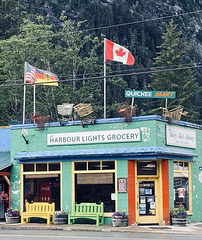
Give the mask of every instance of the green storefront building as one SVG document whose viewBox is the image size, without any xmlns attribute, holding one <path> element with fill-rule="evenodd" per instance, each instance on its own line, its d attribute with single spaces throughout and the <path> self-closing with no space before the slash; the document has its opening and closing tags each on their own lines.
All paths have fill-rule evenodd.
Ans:
<svg viewBox="0 0 202 240">
<path fill-rule="evenodd" d="M 73 203 L 89 202 L 104 203 L 104 210 L 105 224 L 111 224 L 111 217 L 113 212 L 126 210 L 128 217 L 129 225 L 136 224 L 151 224 L 170 225 L 170 208 L 184 206 L 187 212 L 189 221 L 193 222 L 202 221 L 202 213 L 200 209 L 202 201 L 202 126 L 181 121 L 169 121 L 157 115 L 151 116 L 133 117 L 131 122 L 126 122 L 124 118 L 102 119 L 84 125 L 79 121 L 51 123 L 47 123 L 44 128 L 39 129 L 36 124 L 11 125 L 11 160 L 13 164 L 11 171 L 11 207 L 25 210 L 25 202 L 55 202 L 56 210 L 63 210 L 71 213 Z"/>
</svg>

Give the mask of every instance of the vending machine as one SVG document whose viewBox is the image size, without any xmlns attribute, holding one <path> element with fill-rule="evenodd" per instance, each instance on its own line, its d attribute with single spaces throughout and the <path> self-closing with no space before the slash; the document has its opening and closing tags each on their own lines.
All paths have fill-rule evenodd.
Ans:
<svg viewBox="0 0 202 240">
<path fill-rule="evenodd" d="M 40 186 L 40 201 L 43 202 L 47 202 L 51 203 L 52 199 L 51 198 L 51 183 L 41 183 Z"/>
</svg>

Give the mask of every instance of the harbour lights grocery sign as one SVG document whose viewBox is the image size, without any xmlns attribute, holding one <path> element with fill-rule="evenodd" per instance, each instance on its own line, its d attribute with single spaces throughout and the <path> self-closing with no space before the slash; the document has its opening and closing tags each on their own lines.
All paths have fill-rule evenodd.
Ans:
<svg viewBox="0 0 202 240">
<path fill-rule="evenodd" d="M 47 144 L 48 146 L 55 145 L 59 145 L 80 144 L 100 143 L 119 142 L 126 142 L 137 141 L 141 141 L 140 130 L 141 129 L 129 129 L 125 130 L 112 130 L 102 131 L 82 132 L 77 132 L 63 133 L 51 134 L 47 134 Z"/>
</svg>

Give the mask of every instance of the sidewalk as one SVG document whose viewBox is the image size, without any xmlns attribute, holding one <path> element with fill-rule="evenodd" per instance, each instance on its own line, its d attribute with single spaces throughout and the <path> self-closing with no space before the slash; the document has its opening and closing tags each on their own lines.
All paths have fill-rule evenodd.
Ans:
<svg viewBox="0 0 202 240">
<path fill-rule="evenodd" d="M 66 224 L 62 225 L 56 225 L 52 224 L 48 225 L 43 223 L 32 223 L 20 224 L 22 223 L 14 224 L 7 224 L 4 222 L 0 222 L 0 229 L 29 230 L 51 230 L 72 231 L 96 231 L 101 232 L 99 231 L 112 232 L 150 232 L 172 233 L 185 234 L 189 233 L 190 234 L 202 234 L 202 222 L 200 223 L 193 223 L 189 224 L 188 223 L 186 227 L 172 226 L 157 226 L 155 225 L 137 226 L 117 227 L 113 227 L 109 225 L 100 226 L 85 224 L 76 224 L 70 225 Z"/>
</svg>

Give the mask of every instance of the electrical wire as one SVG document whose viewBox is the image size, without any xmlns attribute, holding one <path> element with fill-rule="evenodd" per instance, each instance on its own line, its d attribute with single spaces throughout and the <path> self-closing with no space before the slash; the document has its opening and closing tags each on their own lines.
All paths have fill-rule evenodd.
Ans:
<svg viewBox="0 0 202 240">
<path fill-rule="evenodd" d="M 186 70 L 196 68 L 202 68 L 202 65 L 199 65 L 195 66 L 190 66 L 178 68 L 173 68 L 157 70 L 158 71 L 153 70 L 140 72 L 134 73 L 127 73 L 119 74 L 107 75 L 106 78 L 122 77 L 126 76 L 130 76 L 146 74 L 158 73 L 170 71 L 175 71 Z M 68 79 L 60 80 L 59 83 L 63 83 L 76 81 L 91 80 L 95 80 L 104 79 L 104 78 L 103 74 L 102 76 L 88 77 L 73 79 Z M 0 87 L 9 87 L 18 86 L 29 85 L 33 85 L 30 83 L 20 83 L 18 84 L 5 84 L 7 85 L 1 84 Z M 38 85 L 43 85 L 45 83 L 50 83 L 50 81 L 46 81 L 48 82 L 43 82 L 43 84 L 35 84 Z"/>
<path fill-rule="evenodd" d="M 83 30 L 81 31 L 91 31 L 103 29 L 109 28 L 120 27 L 128 25 L 130 25 L 142 23 L 154 21 L 162 20 L 164 19 L 177 17 L 191 14 L 200 13 L 202 12 L 202 10 L 196 10 L 198 11 L 194 11 L 185 13 L 181 13 L 173 15 L 166 16 L 154 18 L 150 19 L 140 20 L 132 22 L 125 23 L 121 24 L 110 25 L 101 27 L 94 28 Z"/>
<path fill-rule="evenodd" d="M 125 23 L 110 25 L 97 27 L 93 28 L 77 30 L 71 32 L 70 30 L 68 33 L 68 34 L 70 33 L 85 32 L 98 30 L 110 28 L 121 27 L 129 25 L 132 25 L 141 23 L 157 21 L 161 20 L 166 19 L 183 16 L 186 15 L 201 13 L 202 11 L 202 10 L 198 10 L 190 12 L 176 14 L 172 15 L 165 16 L 154 18 L 141 20 Z M 65 34 L 63 33 L 54 33 L 51 35 L 36 36 L 36 38 L 31 38 L 15 39 L 11 40 L 14 41 L 31 40 L 38 40 L 44 38 L 52 38 L 57 36 L 61 36 L 61 35 L 65 36 Z M 8 40 L 4 40 L 2 41 L 6 41 Z"/>
<path fill-rule="evenodd" d="M 180 65 L 169 65 L 169 69 L 167 65 L 166 69 L 165 66 L 158 66 L 143 68 L 137 68 L 139 69 L 134 68 L 125 70 L 117 70 L 110 72 L 111 75 L 116 73 L 123 72 L 140 71 L 151 70 L 152 68 L 153 72 L 155 69 L 158 70 L 162 69 L 170 71 L 169 70 L 172 68 L 174 68 L 181 69 L 177 67 Z M 202 63 L 187 63 L 185 64 L 181 64 L 182 67 L 190 66 L 195 67 L 200 66 Z M 84 78 L 83 75 L 84 74 L 78 74 L 74 77 L 76 77 L 76 79 L 72 77 L 74 76 L 73 75 L 69 75 L 70 79 L 75 79 L 71 81 L 74 81 L 78 78 L 83 79 L 86 79 L 86 77 Z M 91 74 L 91 80 L 94 77 L 98 77 L 98 74 L 102 79 L 103 77 L 103 73 L 100 74 L 100 72 L 96 72 L 93 77 Z M 57 75 L 60 80 L 64 78 L 67 78 L 67 76 L 61 76 Z M 19 79 L 17 80 L 11 80 L 15 83 L 18 82 L 22 82 L 21 78 L 19 81 Z M 119 65 L 126 66 L 122 64 L 121 64 Z M 157 72 L 158 74 L 158 71 L 154 71 Z M 81 76 L 83 77 L 80 77 Z"/>
</svg>

